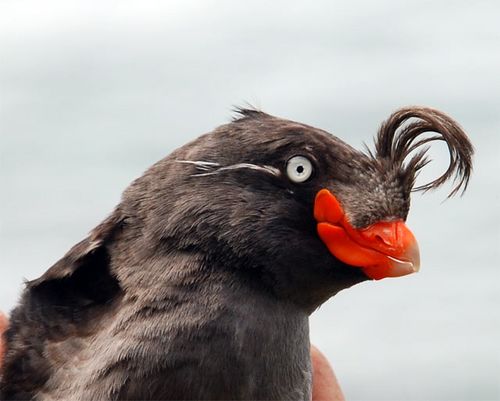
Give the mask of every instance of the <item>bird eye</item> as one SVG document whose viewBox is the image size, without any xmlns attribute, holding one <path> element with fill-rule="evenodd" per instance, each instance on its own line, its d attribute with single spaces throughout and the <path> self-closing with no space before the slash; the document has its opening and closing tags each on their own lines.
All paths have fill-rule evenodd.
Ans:
<svg viewBox="0 0 500 401">
<path fill-rule="evenodd" d="M 296 183 L 300 183 L 304 182 L 309 179 L 313 171 L 313 167 L 311 161 L 305 157 L 301 156 L 294 156 L 288 160 L 286 170 L 288 177 L 291 181 Z"/>
</svg>

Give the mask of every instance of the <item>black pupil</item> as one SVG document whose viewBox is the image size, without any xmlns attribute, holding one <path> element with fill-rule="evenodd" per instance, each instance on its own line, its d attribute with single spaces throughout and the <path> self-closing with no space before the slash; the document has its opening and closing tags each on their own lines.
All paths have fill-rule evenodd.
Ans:
<svg viewBox="0 0 500 401">
<path fill-rule="evenodd" d="M 298 165 L 296 169 L 297 173 L 302 174 L 304 171 L 304 167 L 302 165 Z"/>
</svg>

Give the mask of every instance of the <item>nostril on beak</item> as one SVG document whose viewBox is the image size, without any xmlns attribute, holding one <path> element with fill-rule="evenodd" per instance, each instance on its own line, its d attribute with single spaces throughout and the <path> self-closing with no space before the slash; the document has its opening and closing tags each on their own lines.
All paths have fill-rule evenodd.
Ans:
<svg viewBox="0 0 500 401">
<path fill-rule="evenodd" d="M 379 222 L 361 231 L 362 237 L 367 241 L 367 245 L 382 250 L 392 249 L 399 246 L 399 238 L 398 231 L 400 226 L 398 222 Z"/>
<path fill-rule="evenodd" d="M 381 236 L 377 234 L 378 235 L 374 235 L 376 236 L 374 237 L 377 242 L 381 244 L 389 245 Z"/>
</svg>

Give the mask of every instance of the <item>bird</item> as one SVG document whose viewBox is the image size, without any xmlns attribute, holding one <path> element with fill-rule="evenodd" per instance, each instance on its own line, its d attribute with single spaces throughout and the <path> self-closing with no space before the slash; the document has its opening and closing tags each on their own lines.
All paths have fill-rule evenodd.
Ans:
<svg viewBox="0 0 500 401">
<path fill-rule="evenodd" d="M 472 172 L 473 145 L 459 124 L 443 112 L 428 107 L 408 106 L 395 111 L 382 123 L 374 139 L 374 149 L 357 150 L 329 132 L 301 123 L 277 117 L 253 108 L 238 108 L 234 119 L 174 151 L 130 184 L 112 213 L 41 276 L 26 283 L 19 302 L 10 315 L 10 326 L 5 334 L 6 350 L 0 382 L 0 400 L 309 400 L 311 396 L 311 368 L 308 318 L 319 306 L 339 292 L 363 281 L 402 276 L 418 271 L 420 264 L 417 240 L 405 223 L 409 211 L 411 192 L 433 190 L 450 180 L 454 181 L 448 197 L 465 192 Z M 449 151 L 449 167 L 440 177 L 417 187 L 416 176 L 430 160 L 426 150 L 435 141 L 444 141 Z"/>
</svg>

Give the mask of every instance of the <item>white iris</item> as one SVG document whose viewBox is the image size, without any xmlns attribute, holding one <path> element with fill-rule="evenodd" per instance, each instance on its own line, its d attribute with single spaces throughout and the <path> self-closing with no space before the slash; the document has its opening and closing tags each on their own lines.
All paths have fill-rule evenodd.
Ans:
<svg viewBox="0 0 500 401">
<path fill-rule="evenodd" d="M 305 182 L 311 176 L 313 171 L 313 167 L 311 161 L 305 157 L 301 156 L 293 156 L 287 163 L 286 170 L 288 177 L 292 182 L 299 183 Z"/>
</svg>

